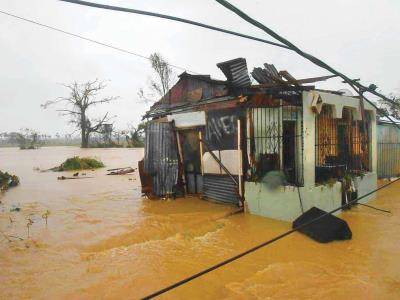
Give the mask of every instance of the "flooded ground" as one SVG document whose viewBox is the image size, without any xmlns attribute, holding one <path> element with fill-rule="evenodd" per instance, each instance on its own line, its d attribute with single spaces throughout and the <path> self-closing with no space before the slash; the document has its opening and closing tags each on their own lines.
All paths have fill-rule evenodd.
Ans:
<svg viewBox="0 0 400 300">
<path fill-rule="evenodd" d="M 45 169 L 59 164 L 68 157 L 75 155 L 100 157 L 109 168 L 135 166 L 144 153 L 141 149 L 87 149 L 54 147 L 35 150 L 0 149 L 0 169 L 20 175 L 21 186 L 10 190 L 0 197 L 0 230 L 5 234 L 23 238 L 9 242 L 0 235 L 0 299 L 136 299 L 144 296 L 238 253 L 289 229 L 291 224 L 250 215 L 232 214 L 237 208 L 192 198 L 180 199 L 173 201 L 156 201 L 141 198 L 138 174 L 119 176 L 105 176 L 105 169 L 86 172 L 92 179 L 57 181 L 58 173 L 34 171 L 34 167 Z M 379 198 L 370 203 L 381 208 L 392 210 L 392 215 L 359 206 L 341 215 L 349 224 L 353 232 L 353 240 L 320 245 L 297 233 L 165 294 L 162 299 L 398 299 L 400 295 L 400 262 L 398 258 L 400 247 L 400 184 L 395 184 L 379 193 Z M 41 215 L 50 210 L 47 227 Z M 34 221 L 27 238 L 28 217 Z M 21 211 L 9 211 L 19 206 Z"/>
</svg>

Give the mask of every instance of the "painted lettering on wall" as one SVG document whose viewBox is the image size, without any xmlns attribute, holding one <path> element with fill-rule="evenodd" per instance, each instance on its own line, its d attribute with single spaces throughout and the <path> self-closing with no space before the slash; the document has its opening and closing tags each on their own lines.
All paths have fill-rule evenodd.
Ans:
<svg viewBox="0 0 400 300">
<path fill-rule="evenodd" d="M 211 111 L 207 113 L 206 138 L 212 150 L 223 150 L 236 149 L 237 145 L 237 121 L 239 117 L 240 112 L 236 109 L 226 109 L 228 110 Z"/>
</svg>

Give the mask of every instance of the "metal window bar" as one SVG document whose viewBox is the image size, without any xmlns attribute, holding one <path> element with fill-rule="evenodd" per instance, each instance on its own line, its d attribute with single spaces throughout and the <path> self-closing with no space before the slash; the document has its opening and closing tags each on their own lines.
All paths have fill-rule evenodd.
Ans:
<svg viewBox="0 0 400 300">
<path fill-rule="evenodd" d="M 249 180 L 257 181 L 261 180 L 269 171 L 282 171 L 288 184 L 302 186 L 304 181 L 303 178 L 303 149 L 304 145 L 303 136 L 302 103 L 292 103 L 281 100 L 274 106 L 261 106 L 248 109 L 248 129 L 247 140 L 249 160 L 248 174 Z"/>
<path fill-rule="evenodd" d="M 359 175 L 370 170 L 369 148 L 369 135 L 370 121 L 366 118 L 367 126 L 367 132 L 363 132 L 363 121 L 354 120 L 353 115 L 351 110 L 347 108 L 343 109 L 342 119 L 337 119 L 333 117 L 333 112 L 332 107 L 328 105 L 324 105 L 320 114 L 316 117 L 315 124 L 315 166 L 316 182 L 321 183 L 332 178 L 340 179 L 349 173 L 355 175 Z"/>
</svg>

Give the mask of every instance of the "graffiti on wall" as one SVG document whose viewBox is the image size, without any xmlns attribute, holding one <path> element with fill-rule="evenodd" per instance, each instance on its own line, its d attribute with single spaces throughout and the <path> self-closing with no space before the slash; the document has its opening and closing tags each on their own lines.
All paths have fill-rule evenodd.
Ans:
<svg viewBox="0 0 400 300">
<path fill-rule="evenodd" d="M 222 150 L 237 149 L 237 121 L 240 115 L 240 111 L 236 109 L 228 109 L 226 110 L 211 111 L 207 113 L 207 117 L 206 138 L 212 150 Z"/>
</svg>

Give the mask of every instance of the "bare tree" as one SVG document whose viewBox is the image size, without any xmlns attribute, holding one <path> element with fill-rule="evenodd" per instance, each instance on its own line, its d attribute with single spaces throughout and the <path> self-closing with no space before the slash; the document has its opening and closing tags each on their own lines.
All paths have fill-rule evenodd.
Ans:
<svg viewBox="0 0 400 300">
<path fill-rule="evenodd" d="M 383 99 L 379 99 L 378 101 L 378 105 L 380 109 L 388 115 L 389 115 L 397 120 L 400 120 L 400 95 L 393 93 L 389 95 L 390 101 Z"/>
<path fill-rule="evenodd" d="M 45 104 L 41 105 L 44 109 L 53 104 L 64 103 L 67 108 L 56 110 L 62 113 L 62 115 L 69 116 L 71 121 L 68 121 L 81 131 L 81 147 L 86 149 L 89 145 L 89 138 L 91 133 L 96 132 L 101 132 L 103 125 L 110 122 L 110 118 L 107 112 L 102 118 L 94 119 L 89 119 L 87 114 L 90 107 L 105 103 L 109 103 L 119 97 L 106 97 L 97 99 L 98 93 L 106 87 L 105 83 L 97 80 L 87 82 L 82 84 L 75 82 L 64 86 L 69 89 L 69 95 L 66 97 L 60 97 L 55 100 L 46 102 Z"/>
<path fill-rule="evenodd" d="M 138 93 L 139 98 L 147 103 L 155 102 L 159 98 L 164 97 L 168 92 L 175 80 L 174 74 L 168 63 L 159 53 L 155 52 L 156 53 L 151 54 L 149 58 L 151 63 L 152 68 L 155 74 L 155 78 L 151 78 L 149 82 L 148 87 L 151 93 L 146 93 L 142 87 Z"/>
</svg>

